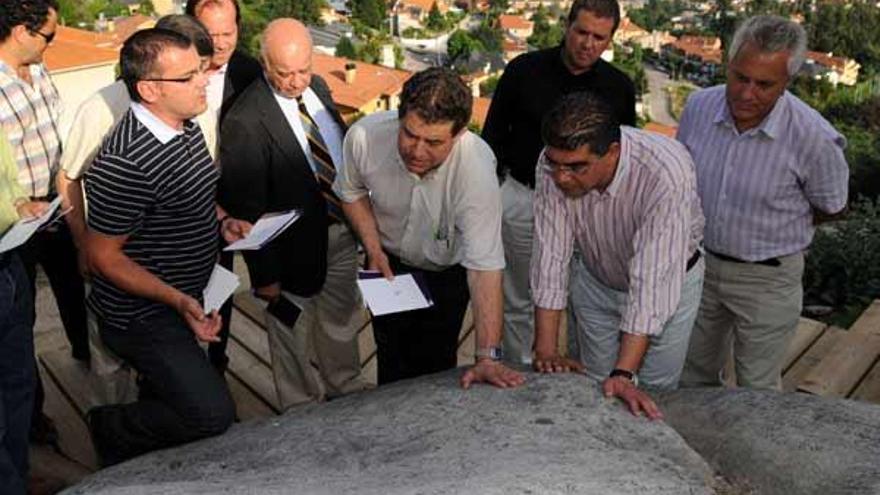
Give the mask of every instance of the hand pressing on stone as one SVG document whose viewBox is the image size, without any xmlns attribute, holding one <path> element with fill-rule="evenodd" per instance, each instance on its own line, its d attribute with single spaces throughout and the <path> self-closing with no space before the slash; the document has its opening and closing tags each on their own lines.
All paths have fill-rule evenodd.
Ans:
<svg viewBox="0 0 880 495">
<path fill-rule="evenodd" d="M 478 359 L 476 364 L 465 372 L 462 376 L 460 381 L 461 385 L 464 389 L 468 389 L 472 383 L 487 383 L 500 388 L 511 388 L 520 386 L 525 382 L 525 378 L 522 374 L 511 369 L 499 362 L 491 359 Z"/>
<path fill-rule="evenodd" d="M 581 363 L 575 360 L 555 354 L 544 356 L 538 353 L 533 361 L 533 368 L 537 371 L 543 373 L 554 373 L 573 372 L 580 373 L 584 372 L 585 368 Z"/>
<path fill-rule="evenodd" d="M 641 416 L 643 412 L 650 420 L 662 419 L 663 415 L 653 400 L 644 392 L 638 389 L 628 378 L 621 376 L 616 376 L 605 379 L 602 385 L 604 394 L 606 398 L 617 397 L 626 403 L 631 413 L 636 416 Z"/>
</svg>

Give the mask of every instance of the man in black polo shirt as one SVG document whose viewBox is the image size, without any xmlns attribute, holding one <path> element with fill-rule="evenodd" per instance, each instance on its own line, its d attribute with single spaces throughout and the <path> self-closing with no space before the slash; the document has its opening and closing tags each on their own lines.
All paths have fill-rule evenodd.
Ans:
<svg viewBox="0 0 880 495">
<path fill-rule="evenodd" d="M 217 173 L 199 126 L 190 119 L 205 110 L 207 77 L 196 50 L 189 39 L 172 31 L 153 29 L 138 32 L 126 41 L 121 52 L 121 74 L 132 100 L 131 107 L 105 141 L 86 176 L 85 187 L 89 202 L 87 254 L 95 285 L 88 302 L 98 317 L 101 336 L 106 346 L 138 370 L 140 393 L 138 402 L 93 408 L 87 418 L 101 464 L 110 465 L 153 450 L 224 432 L 234 420 L 234 405 L 223 378 L 213 370 L 198 343 L 215 341 L 222 322 L 216 311 L 206 316 L 199 300 L 217 260 L 218 213 L 215 203 Z M 230 238 L 227 231 L 238 221 L 231 219 L 222 222 L 224 236 Z"/>
<path fill-rule="evenodd" d="M 530 362 L 533 338 L 533 308 L 529 286 L 529 268 L 532 248 L 533 226 L 532 210 L 536 163 L 543 145 L 540 132 L 542 119 L 560 97 L 569 93 L 587 90 L 603 98 L 612 109 L 618 122 L 625 125 L 635 126 L 635 89 L 631 80 L 623 73 L 599 57 L 609 46 L 620 19 L 620 9 L 616 0 L 575 0 L 570 10 L 564 39 L 561 46 L 524 54 L 513 60 L 505 69 L 494 94 L 482 135 L 497 156 L 499 176 L 508 175 L 502 186 L 503 217 L 502 233 L 506 262 L 504 277 L 504 328 L 503 347 L 506 357 L 513 362 Z"/>
</svg>

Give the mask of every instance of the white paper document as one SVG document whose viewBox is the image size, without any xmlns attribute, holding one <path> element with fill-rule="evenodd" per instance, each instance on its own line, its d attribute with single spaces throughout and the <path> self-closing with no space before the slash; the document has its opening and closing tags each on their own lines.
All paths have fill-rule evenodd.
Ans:
<svg viewBox="0 0 880 495">
<path fill-rule="evenodd" d="M 17 247 L 25 243 L 39 228 L 47 223 L 51 219 L 61 203 L 61 197 L 57 196 L 50 204 L 48 209 L 40 217 L 18 220 L 0 239 L 0 252 L 8 251 Z"/>
<path fill-rule="evenodd" d="M 204 308 L 206 314 L 210 314 L 214 309 L 219 310 L 228 298 L 232 296 L 240 284 L 240 279 L 236 274 L 216 264 L 206 287 L 203 292 Z"/>
<path fill-rule="evenodd" d="M 299 210 L 291 210 L 291 211 L 278 214 L 265 215 L 254 224 L 250 232 L 246 237 L 235 242 L 224 248 L 224 251 L 253 250 L 259 250 L 280 234 L 297 220 L 300 216 Z"/>
<path fill-rule="evenodd" d="M 420 288 L 412 274 L 395 275 L 394 281 L 389 281 L 382 276 L 365 278 L 361 274 L 357 282 L 366 303 L 373 315 L 376 316 L 430 307 L 433 303 Z"/>
</svg>

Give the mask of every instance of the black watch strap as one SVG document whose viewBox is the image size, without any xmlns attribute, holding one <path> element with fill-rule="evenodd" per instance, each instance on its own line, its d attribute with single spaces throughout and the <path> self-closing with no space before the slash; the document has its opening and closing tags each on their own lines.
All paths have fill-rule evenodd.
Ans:
<svg viewBox="0 0 880 495">
<path fill-rule="evenodd" d="M 615 368 L 610 373 L 609 377 L 613 378 L 614 377 L 621 376 L 627 379 L 632 382 L 635 382 L 635 376 L 633 372 L 623 369 Z"/>
</svg>

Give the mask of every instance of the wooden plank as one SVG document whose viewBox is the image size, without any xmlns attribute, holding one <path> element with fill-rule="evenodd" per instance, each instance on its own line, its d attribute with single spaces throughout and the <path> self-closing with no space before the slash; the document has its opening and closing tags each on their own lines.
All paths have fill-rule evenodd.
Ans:
<svg viewBox="0 0 880 495">
<path fill-rule="evenodd" d="M 95 470 L 97 466 L 97 461 L 88 430 L 81 416 L 71 402 L 63 395 L 51 374 L 47 371 L 42 362 L 38 362 L 43 380 L 45 394 L 44 411 L 48 416 L 52 418 L 59 432 L 59 448 L 64 455 L 91 470 Z"/>
<path fill-rule="evenodd" d="M 783 370 L 788 370 L 800 356 L 804 354 L 811 345 L 820 337 L 827 327 L 824 323 L 812 319 L 801 318 L 795 332 L 787 348 L 783 363 Z"/>
<path fill-rule="evenodd" d="M 368 324 L 363 331 L 361 331 L 358 335 L 359 354 L 361 362 L 361 366 L 364 367 L 368 360 L 374 356 L 376 352 L 376 346 L 371 324 Z"/>
<path fill-rule="evenodd" d="M 280 412 L 277 393 L 271 369 L 234 339 L 230 338 L 227 353 L 230 358 L 228 372 L 232 374 L 248 389 L 271 407 L 276 412 Z"/>
<path fill-rule="evenodd" d="M 362 365 L 362 377 L 366 380 L 369 385 L 376 386 L 377 384 L 377 374 L 378 370 L 377 365 L 377 359 L 375 353 L 368 357 L 366 361 Z"/>
<path fill-rule="evenodd" d="M 95 395 L 90 385 L 91 379 L 89 371 L 82 365 L 78 363 L 64 350 L 54 350 L 41 353 L 40 359 L 46 370 L 58 386 L 61 393 L 75 408 L 79 416 L 84 416 L 87 411 L 101 402 Z"/>
<path fill-rule="evenodd" d="M 251 319 L 259 328 L 265 329 L 264 311 L 263 307 L 255 297 L 250 292 L 239 292 L 233 298 L 233 306 L 237 309 L 244 315 Z"/>
<path fill-rule="evenodd" d="M 236 404 L 236 410 L 237 418 L 241 421 L 246 421 L 275 415 L 275 411 L 265 402 L 252 392 L 237 378 L 232 373 L 226 373 L 226 381 L 232 396 Z"/>
<path fill-rule="evenodd" d="M 791 392 L 796 390 L 808 372 L 814 368 L 831 349 L 835 344 L 837 340 L 846 334 L 845 330 L 832 326 L 827 328 L 823 334 L 817 340 L 788 370 L 783 376 L 783 391 Z"/>
<path fill-rule="evenodd" d="M 880 404 L 880 361 L 878 361 L 862 380 L 850 396 L 852 399 L 876 403 Z"/>
<path fill-rule="evenodd" d="M 821 362 L 808 372 L 799 386 L 797 390 L 818 395 L 843 398 L 849 395 L 874 364 L 880 354 L 880 305 L 876 301 L 864 312 L 845 335 L 841 337 Z"/>
<path fill-rule="evenodd" d="M 263 327 L 259 325 L 235 307 L 233 309 L 230 328 L 230 336 L 254 355 L 266 365 L 271 367 L 271 357 L 269 347 L 268 334 Z"/>
</svg>

